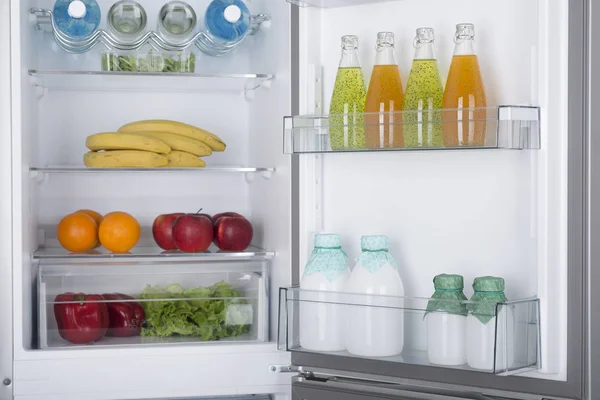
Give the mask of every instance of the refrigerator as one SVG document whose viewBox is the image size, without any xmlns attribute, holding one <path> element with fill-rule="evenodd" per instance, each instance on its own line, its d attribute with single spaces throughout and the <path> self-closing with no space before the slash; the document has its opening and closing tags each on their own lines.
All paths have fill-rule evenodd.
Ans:
<svg viewBox="0 0 600 400">
<path fill-rule="evenodd" d="M 599 320 L 595 306 L 597 211 L 592 207 L 597 196 L 594 75 L 597 36 L 592 23 L 597 15 L 591 0 L 248 0 L 253 17 L 252 34 L 217 58 L 196 49 L 195 73 L 102 71 L 102 58 L 112 51 L 104 36 L 85 49 L 67 50 L 53 31 L 50 0 L 7 0 L 0 3 L 0 196 L 0 317 L 0 398 L 27 400 L 222 399 L 322 400 L 327 399 L 435 399 L 594 400 L 600 396 L 593 378 L 598 365 L 596 338 Z M 331 150 L 328 133 L 335 128 L 328 113 L 341 52 L 340 37 L 349 34 L 359 36 L 359 54 L 367 85 L 375 59 L 376 33 L 393 31 L 404 88 L 412 65 L 415 28 L 434 27 L 441 77 L 446 80 L 453 52 L 456 23 L 474 23 L 477 50 L 487 96 L 485 145 L 474 148 Z M 360 235 L 388 235 L 406 295 L 394 308 L 404 313 L 404 351 L 395 357 L 359 357 L 347 353 L 304 350 L 299 340 L 304 303 L 375 308 L 379 299 L 306 293 L 299 286 L 317 232 L 339 233 L 351 264 L 360 253 Z M 212 287 L 222 281 L 236 289 L 235 300 L 214 300 L 228 305 L 222 325 L 236 325 L 238 332 L 201 338 L 182 334 L 110 338 L 75 346 L 62 338 L 53 314 L 57 295 L 66 292 L 143 294 L 148 287 Z M 479 275 L 505 278 L 507 302 L 495 306 L 496 320 L 510 319 L 512 330 L 495 328 L 493 369 L 482 372 L 465 366 L 445 367 L 428 363 L 424 317 L 435 274 L 454 273 L 465 276 L 465 295 L 472 296 L 471 282 Z M 219 135 L 227 144 L 227 150 L 208 156 L 206 169 L 92 169 L 82 166 L 86 137 L 143 119 L 170 119 L 194 125 Z M 255 228 L 252 244 L 246 251 L 224 252 L 212 247 L 205 253 L 161 252 L 152 239 L 152 223 L 159 214 L 198 212 L 211 214 L 232 211 L 246 216 Z M 63 216 L 81 209 L 130 212 L 143 227 L 138 245 L 127 254 L 113 254 L 101 248 L 85 254 L 70 254 L 57 243 L 56 226 Z M 149 32 L 155 29 L 162 0 L 144 0 Z M 201 26 L 208 0 L 190 0 Z M 106 30 L 106 15 L 114 1 L 97 0 L 104 16 L 100 28 Z M 181 300 L 166 295 L 156 300 L 168 304 Z"/>
</svg>

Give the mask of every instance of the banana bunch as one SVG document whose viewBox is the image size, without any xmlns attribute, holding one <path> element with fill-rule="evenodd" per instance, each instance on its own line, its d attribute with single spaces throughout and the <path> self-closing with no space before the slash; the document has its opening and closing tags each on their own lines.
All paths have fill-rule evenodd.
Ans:
<svg viewBox="0 0 600 400">
<path fill-rule="evenodd" d="M 84 164 L 91 168 L 117 168 L 121 167 L 142 168 L 169 167 L 174 168 L 202 168 L 207 165 L 200 157 L 210 156 L 213 151 L 221 152 L 226 149 L 225 143 L 217 136 L 199 128 L 179 122 L 167 120 L 143 120 L 124 125 L 115 133 L 111 132 L 95 134 L 87 137 L 86 146 L 90 151 L 84 155 Z"/>
</svg>

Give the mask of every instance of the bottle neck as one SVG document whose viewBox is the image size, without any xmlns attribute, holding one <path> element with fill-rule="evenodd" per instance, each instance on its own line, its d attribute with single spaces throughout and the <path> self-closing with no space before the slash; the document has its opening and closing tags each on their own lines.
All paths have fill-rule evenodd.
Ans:
<svg viewBox="0 0 600 400">
<path fill-rule="evenodd" d="M 340 63 L 340 68 L 346 68 L 359 67 L 360 69 L 360 65 L 358 49 L 342 49 L 342 55 Z"/>
<path fill-rule="evenodd" d="M 419 60 L 432 60 L 436 59 L 435 49 L 434 46 L 434 42 L 417 42 L 415 45 L 416 49 L 414 59 Z"/>
<path fill-rule="evenodd" d="M 377 48 L 376 61 L 375 65 L 397 65 L 394 46 L 387 45 L 385 46 L 378 46 Z"/>
<path fill-rule="evenodd" d="M 456 46 L 455 44 L 454 54 L 455 56 L 464 55 L 475 55 L 474 39 L 473 38 L 467 39 L 456 38 L 455 40 Z"/>
</svg>

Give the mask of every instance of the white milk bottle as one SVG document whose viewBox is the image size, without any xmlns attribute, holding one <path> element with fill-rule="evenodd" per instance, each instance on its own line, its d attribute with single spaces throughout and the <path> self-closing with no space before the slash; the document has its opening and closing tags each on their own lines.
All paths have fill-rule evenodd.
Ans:
<svg viewBox="0 0 600 400">
<path fill-rule="evenodd" d="M 454 366 L 466 364 L 466 322 L 467 316 L 466 297 L 463 292 L 464 284 L 463 276 L 457 275 L 440 274 L 433 279 L 435 291 L 428 303 L 426 312 L 428 353 L 428 358 L 431 364 Z"/>
<path fill-rule="evenodd" d="M 314 351 L 341 351 L 345 350 L 343 333 L 345 329 L 345 316 L 344 309 L 335 293 L 344 291 L 350 274 L 348 269 L 347 254 L 342 250 L 340 234 L 316 234 L 315 239 L 315 247 L 305 269 L 300 285 L 302 292 L 300 296 L 300 344 L 303 349 Z"/>
<path fill-rule="evenodd" d="M 389 252 L 389 239 L 385 236 L 362 236 L 361 241 L 362 253 L 359 257 L 350 277 L 347 288 L 348 292 L 365 294 L 352 296 L 352 305 L 347 307 L 348 328 L 346 332 L 346 350 L 352 354 L 367 357 L 385 357 L 398 355 L 402 352 L 404 343 L 404 314 L 403 305 L 404 287 L 398 272 L 397 264 Z"/>
</svg>

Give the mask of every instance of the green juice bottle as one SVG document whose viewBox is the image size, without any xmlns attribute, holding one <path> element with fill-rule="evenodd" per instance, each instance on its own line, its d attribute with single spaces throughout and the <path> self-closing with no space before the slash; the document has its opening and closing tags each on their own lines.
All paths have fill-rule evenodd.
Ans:
<svg viewBox="0 0 600 400">
<path fill-rule="evenodd" d="M 366 88 L 363 75 L 358 56 L 358 36 L 342 36 L 342 56 L 335 83 L 330 105 L 329 132 L 331 148 L 337 150 L 360 148 L 365 148 L 364 113 L 366 97 Z"/>
<path fill-rule="evenodd" d="M 434 42 L 435 38 L 433 28 L 418 28 L 415 43 L 416 52 L 406 89 L 403 111 L 405 148 L 422 147 L 443 147 L 443 133 L 441 121 L 444 90 L 441 82 L 438 65 L 435 53 Z"/>
</svg>

